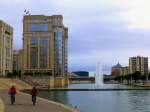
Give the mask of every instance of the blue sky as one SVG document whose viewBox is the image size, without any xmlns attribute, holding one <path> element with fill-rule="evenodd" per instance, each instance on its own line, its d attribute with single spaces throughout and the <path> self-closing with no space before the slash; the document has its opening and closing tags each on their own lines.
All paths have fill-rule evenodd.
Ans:
<svg viewBox="0 0 150 112">
<path fill-rule="evenodd" d="M 118 62 L 125 66 L 128 65 L 128 57 L 138 55 L 150 57 L 150 16 L 149 12 L 150 8 L 149 9 L 150 0 L 10 0 L 0 0 L 0 18 L 8 23 L 14 27 L 14 49 L 18 49 L 22 48 L 22 21 L 25 9 L 30 10 L 30 14 L 38 14 L 51 15 L 62 14 L 64 17 L 64 23 L 69 29 L 69 55 L 68 53 L 69 61 L 69 71 L 82 70 L 95 71 L 95 67 L 98 60 L 101 64 L 103 73 L 109 73 L 112 65 L 116 64 Z"/>
</svg>

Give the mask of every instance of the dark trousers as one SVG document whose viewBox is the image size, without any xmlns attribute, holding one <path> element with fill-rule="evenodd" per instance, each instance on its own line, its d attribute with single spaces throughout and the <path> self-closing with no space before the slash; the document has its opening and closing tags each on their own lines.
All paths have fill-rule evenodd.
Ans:
<svg viewBox="0 0 150 112">
<path fill-rule="evenodd" d="M 15 94 L 12 94 L 10 95 L 11 99 L 11 104 L 14 104 L 15 102 Z"/>
<path fill-rule="evenodd" d="M 36 103 L 36 94 L 33 94 L 32 97 L 32 101 L 34 106 Z"/>
</svg>

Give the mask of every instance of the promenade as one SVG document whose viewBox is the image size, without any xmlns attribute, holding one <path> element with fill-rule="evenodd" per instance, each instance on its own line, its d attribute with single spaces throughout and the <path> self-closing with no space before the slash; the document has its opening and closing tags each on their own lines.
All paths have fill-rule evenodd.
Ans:
<svg viewBox="0 0 150 112">
<path fill-rule="evenodd" d="M 0 96 L 1 100 L 0 101 L 2 100 L 2 102 L 0 102 L 0 112 L 3 112 L 4 109 L 4 112 L 79 112 L 79 111 L 67 106 L 63 105 L 64 104 L 54 103 L 56 102 L 46 100 L 41 98 L 37 98 L 37 105 L 35 106 L 33 106 L 31 101 L 31 97 L 30 95 L 19 92 L 16 96 L 16 103 L 14 105 L 10 105 L 10 98 L 8 94 L 8 91 L 4 90 L 0 90 Z"/>
</svg>

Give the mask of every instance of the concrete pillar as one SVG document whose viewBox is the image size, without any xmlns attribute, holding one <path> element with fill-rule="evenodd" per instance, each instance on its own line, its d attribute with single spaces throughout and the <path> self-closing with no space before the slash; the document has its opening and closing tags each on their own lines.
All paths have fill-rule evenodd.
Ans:
<svg viewBox="0 0 150 112">
<path fill-rule="evenodd" d="M 69 82 L 68 78 L 60 77 L 55 77 L 51 76 L 50 79 L 50 88 L 52 88 L 57 87 L 55 88 L 59 87 L 57 88 L 61 87 L 64 87 L 69 84 Z"/>
<path fill-rule="evenodd" d="M 54 78 L 53 76 L 50 76 L 50 88 L 54 88 L 54 81 L 55 83 Z"/>
</svg>

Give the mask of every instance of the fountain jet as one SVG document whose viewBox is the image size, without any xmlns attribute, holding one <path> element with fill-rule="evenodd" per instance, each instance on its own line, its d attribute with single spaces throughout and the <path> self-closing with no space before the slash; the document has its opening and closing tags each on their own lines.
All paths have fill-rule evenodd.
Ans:
<svg viewBox="0 0 150 112">
<path fill-rule="evenodd" d="M 95 85 L 98 86 L 98 87 L 103 85 L 103 75 L 101 69 L 99 61 L 96 66 L 96 70 L 95 81 Z"/>
</svg>

